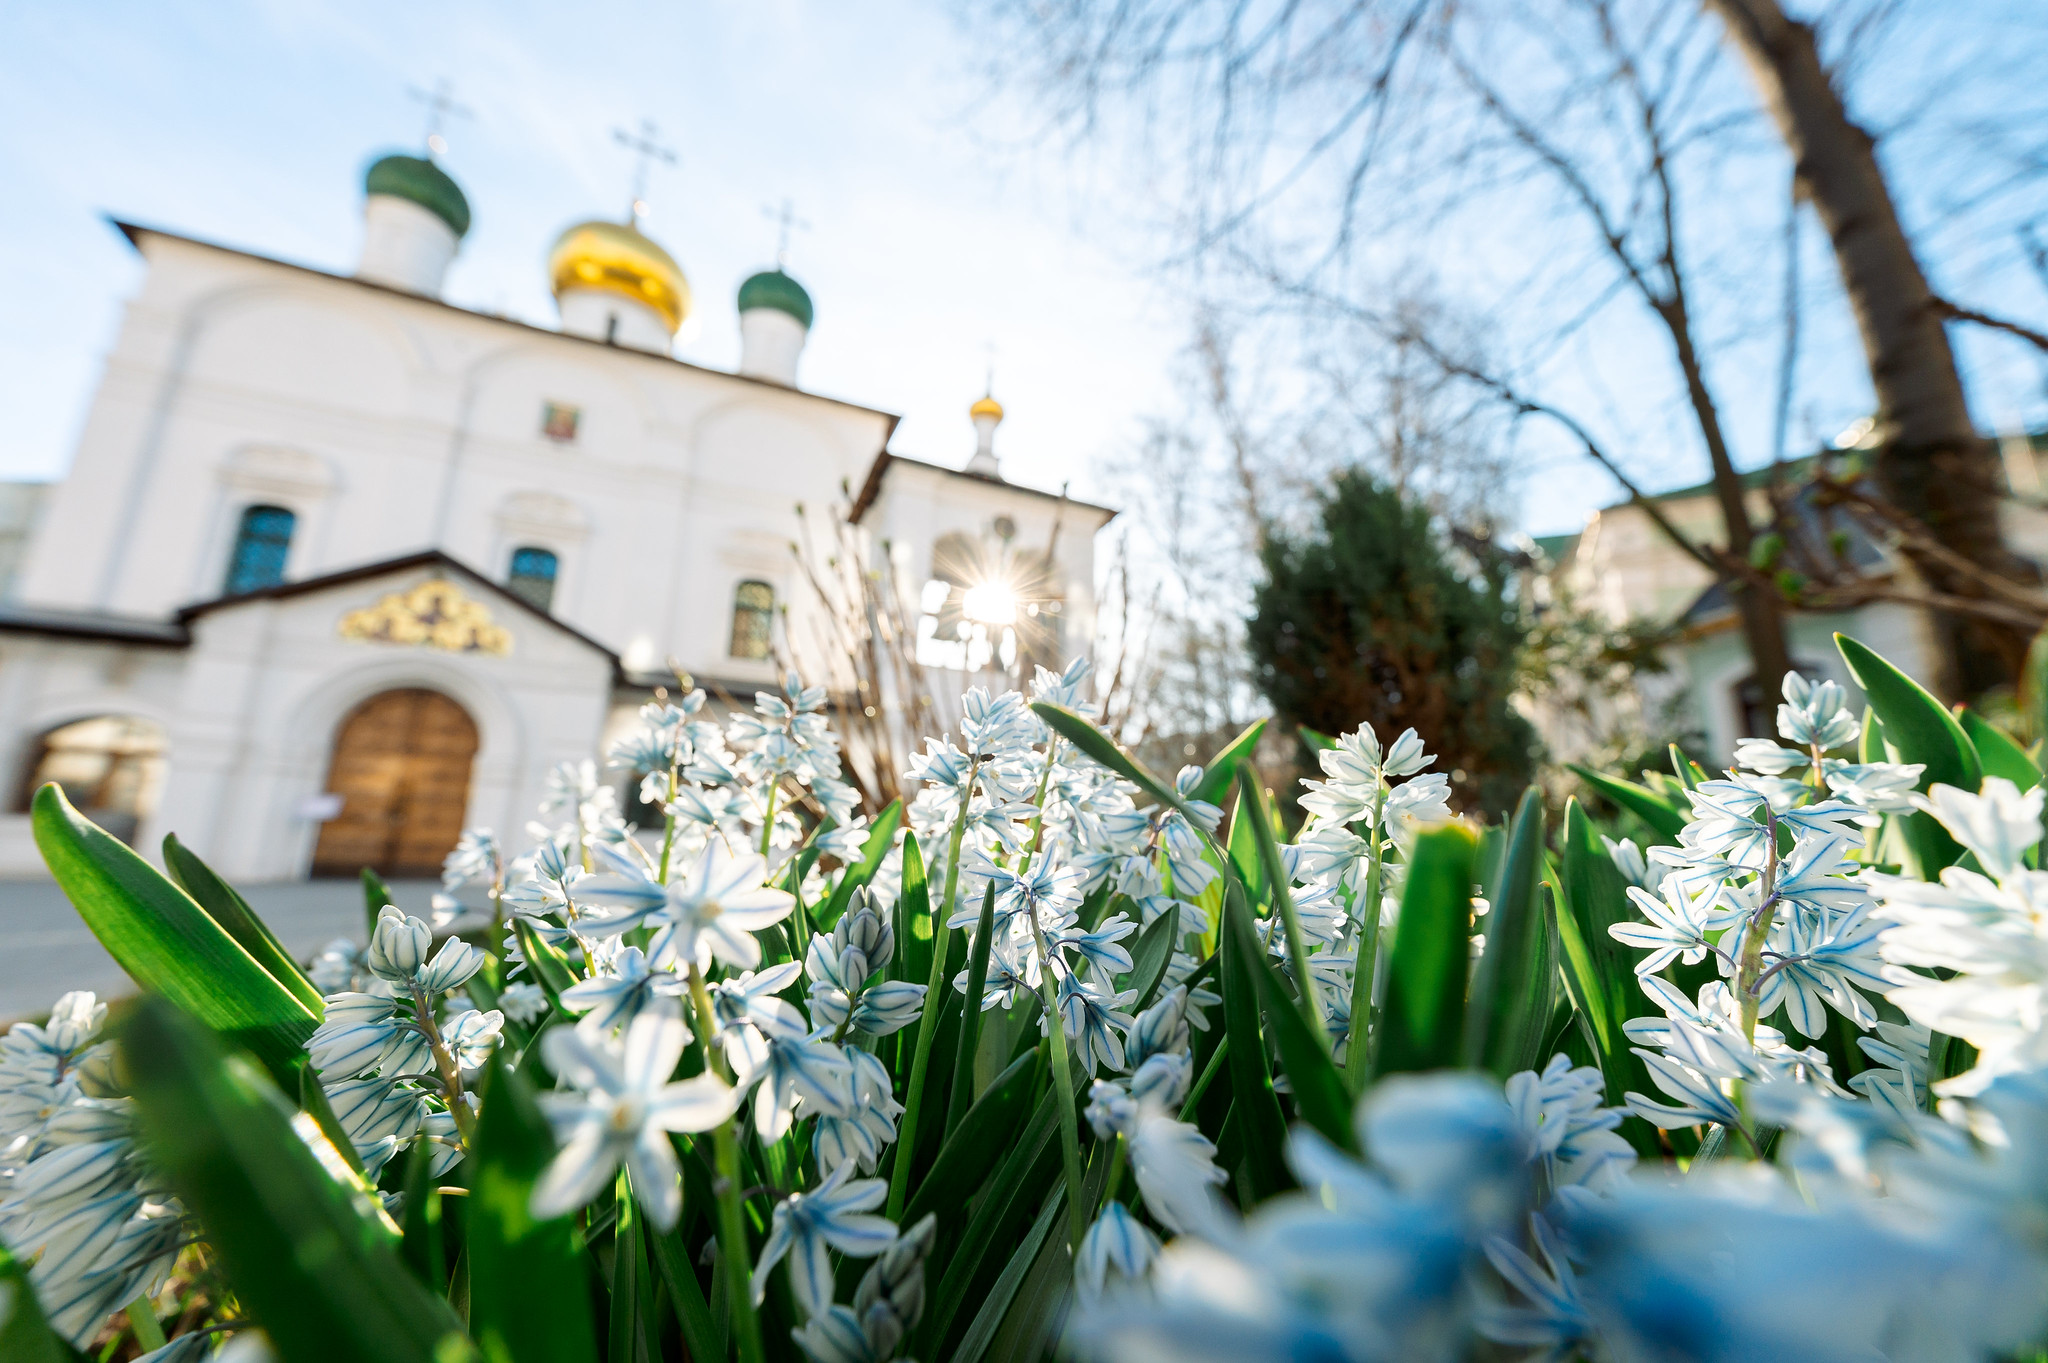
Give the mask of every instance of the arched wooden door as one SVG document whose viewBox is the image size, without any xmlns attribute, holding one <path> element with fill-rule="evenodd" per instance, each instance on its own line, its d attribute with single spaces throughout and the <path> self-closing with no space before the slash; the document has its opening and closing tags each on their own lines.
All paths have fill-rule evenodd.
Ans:
<svg viewBox="0 0 2048 1363">
<path fill-rule="evenodd" d="M 311 869 L 315 875 L 356 875 L 366 865 L 387 876 L 434 876 L 462 831 L 474 754 L 478 746 L 477 727 L 461 706 L 438 691 L 402 688 L 374 695 L 351 712 L 338 729 L 325 789 L 344 798 L 341 812 L 322 826 Z"/>
</svg>

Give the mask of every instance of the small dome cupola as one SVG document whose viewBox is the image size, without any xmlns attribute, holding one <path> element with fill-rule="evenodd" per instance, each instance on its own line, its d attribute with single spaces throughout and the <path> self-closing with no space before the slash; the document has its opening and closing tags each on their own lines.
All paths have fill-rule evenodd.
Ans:
<svg viewBox="0 0 2048 1363">
<path fill-rule="evenodd" d="M 744 375 L 796 387 L 798 362 L 814 317 L 813 303 L 806 289 L 779 266 L 751 275 L 740 287 L 737 300 L 741 328 L 742 350 L 739 372 Z"/>
<path fill-rule="evenodd" d="M 431 297 L 440 296 L 446 272 L 471 224 L 471 207 L 457 183 L 431 159 L 392 153 L 373 161 L 365 175 L 365 236 L 357 276 L 368 281 Z"/>
<path fill-rule="evenodd" d="M 564 332 L 623 346 L 666 354 L 692 308 L 691 288 L 680 266 L 668 252 L 640 230 L 636 222 L 623 223 L 595 220 L 571 226 L 555 241 L 548 258 L 550 285 L 557 300 Z"/>
<path fill-rule="evenodd" d="M 984 396 L 971 405 L 969 414 L 977 433 L 977 449 L 963 470 L 968 473 L 1001 481 L 998 459 L 993 450 L 993 441 L 995 430 L 1005 417 L 1004 407 L 992 397 L 992 392 L 985 392 Z"/>
</svg>

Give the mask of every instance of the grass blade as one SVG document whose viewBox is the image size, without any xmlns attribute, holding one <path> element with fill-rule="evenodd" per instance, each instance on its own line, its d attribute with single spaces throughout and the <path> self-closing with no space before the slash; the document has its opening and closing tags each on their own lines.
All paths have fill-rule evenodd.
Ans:
<svg viewBox="0 0 2048 1363">
<path fill-rule="evenodd" d="M 323 1166 L 293 1126 L 290 1108 L 257 1070 L 166 1001 L 145 996 L 121 1029 L 119 1042 L 151 1157 L 202 1223 L 206 1238 L 242 1306 L 262 1324 L 283 1356 L 297 1363 L 447 1363 L 470 1354 L 460 1323 L 446 1304 L 420 1287 L 402 1265 L 374 1197 L 364 1184 L 349 1188 Z"/>
<path fill-rule="evenodd" d="M 1531 786 L 1520 800 L 1511 828 L 1499 886 L 1486 921 L 1486 942 L 1469 993 L 1463 1041 L 1463 1060 L 1468 1067 L 1485 1068 L 1501 1078 L 1527 1067 L 1541 1048 L 1556 997 L 1550 988 L 1554 972 L 1540 887 L 1543 859 L 1544 817 L 1540 791 Z"/>
<path fill-rule="evenodd" d="M 485 1098 L 475 1137 L 466 1221 L 470 1277 L 470 1326 L 487 1363 L 597 1363 L 596 1335 L 583 1269 L 584 1250 L 572 1216 L 537 1222 L 529 1210 L 533 1187 L 556 1152 L 552 1131 L 527 1080 L 493 1055 L 484 1083 Z"/>
<path fill-rule="evenodd" d="M 1454 1067 L 1462 1054 L 1470 957 L 1471 897 L 1477 867 L 1478 841 L 1467 827 L 1452 822 L 1417 836 L 1403 888 L 1372 1068 L 1373 1077 Z"/>
<path fill-rule="evenodd" d="M 255 1054 L 285 1090 L 296 1092 L 295 1065 L 318 1020 L 312 1011 L 281 984 L 196 902 L 136 853 L 74 810 L 56 784 L 45 784 L 33 798 L 31 820 L 36 844 L 51 872 L 98 940 L 141 988 L 163 996 L 208 1027 Z"/>
<path fill-rule="evenodd" d="M 162 845 L 164 862 L 173 879 L 278 982 L 302 1002 L 316 1019 L 324 1015 L 324 999 L 302 970 L 244 899 L 172 834 L 167 834 Z"/>
</svg>

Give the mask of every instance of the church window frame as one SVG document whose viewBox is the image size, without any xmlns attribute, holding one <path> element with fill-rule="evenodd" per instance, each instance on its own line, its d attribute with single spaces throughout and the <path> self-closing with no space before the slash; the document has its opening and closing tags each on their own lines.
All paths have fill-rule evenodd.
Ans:
<svg viewBox="0 0 2048 1363">
<path fill-rule="evenodd" d="M 735 584 L 728 656 L 734 659 L 750 661 L 767 661 L 771 653 L 776 593 L 773 583 L 750 577 Z"/>
<path fill-rule="evenodd" d="M 281 585 L 287 580 L 287 569 L 300 518 L 295 509 L 272 502 L 246 504 L 236 517 L 236 530 L 231 543 L 222 588 L 223 596 L 239 596 Z"/>
<path fill-rule="evenodd" d="M 545 614 L 552 614 L 552 604 L 560 583 L 561 555 L 555 550 L 544 545 L 523 544 L 514 547 L 508 556 L 505 583 L 506 590 Z"/>
</svg>

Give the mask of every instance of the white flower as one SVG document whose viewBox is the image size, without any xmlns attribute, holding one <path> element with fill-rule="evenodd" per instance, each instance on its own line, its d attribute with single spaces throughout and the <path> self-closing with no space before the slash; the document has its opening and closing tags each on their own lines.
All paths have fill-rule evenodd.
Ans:
<svg viewBox="0 0 2048 1363">
<path fill-rule="evenodd" d="M 2038 785 L 2023 794 L 2012 781 L 1996 776 L 1985 778 L 1978 796 L 1938 782 L 1924 796 L 1914 797 L 1911 804 L 1934 816 L 1965 847 L 1975 854 L 1985 874 L 2003 882 L 2024 867 L 2023 856 L 2043 837 L 2042 812 L 2048 789 Z"/>
<path fill-rule="evenodd" d="M 1847 705 L 1847 692 L 1834 681 L 1810 682 L 1795 672 L 1787 672 L 1783 682 L 1784 703 L 1777 711 L 1777 730 L 1788 740 L 1802 747 L 1817 747 L 1824 751 L 1848 744 L 1858 737 L 1861 727 Z"/>
<path fill-rule="evenodd" d="M 720 839 L 709 843 L 693 874 L 682 885 L 669 887 L 667 921 L 658 929 L 650 945 L 650 955 L 657 960 L 673 959 L 695 963 L 700 971 L 708 969 L 714 956 L 737 968 L 750 969 L 760 961 L 760 948 L 752 934 L 782 921 L 795 908 L 793 895 L 765 885 L 770 868 L 759 854 L 732 855 Z"/>
<path fill-rule="evenodd" d="M 1161 1241 L 1152 1231 L 1136 1220 L 1122 1204 L 1112 1200 L 1085 1234 L 1075 1265 L 1076 1284 L 1085 1299 L 1099 1298 L 1108 1286 L 1142 1281 L 1162 1249 Z"/>
<path fill-rule="evenodd" d="M 1130 1163 L 1147 1207 L 1161 1224 L 1178 1233 L 1192 1233 L 1214 1241 L 1224 1238 L 1230 1221 L 1214 1188 L 1226 1182 L 1226 1174 L 1214 1164 L 1216 1148 L 1194 1125 L 1180 1122 L 1156 1108 L 1142 1109 L 1129 1136 Z"/>
<path fill-rule="evenodd" d="M 543 1037 L 543 1054 L 551 1069 L 581 1095 L 547 1095 L 547 1110 L 566 1143 L 535 1186 L 531 1207 L 534 1218 L 545 1220 L 571 1213 L 598 1194 L 623 1160 L 631 1172 L 634 1194 L 658 1228 L 672 1230 L 680 1214 L 679 1170 L 668 1132 L 709 1130 L 731 1117 L 739 1094 L 714 1075 L 704 1074 L 676 1083 L 669 1082 L 689 1035 L 670 1004 L 643 1009 L 628 1028 L 622 1045 L 598 1040 L 568 1028 L 554 1028 Z"/>
<path fill-rule="evenodd" d="M 420 970 L 432 941 L 431 929 L 423 920 L 410 917 L 390 904 L 381 908 L 367 951 L 367 966 L 378 977 L 397 983 L 409 983 Z"/>
<path fill-rule="evenodd" d="M 896 1225 L 884 1217 L 868 1214 L 887 1199 L 887 1184 L 879 1179 L 851 1180 L 855 1165 L 846 1162 L 832 1171 L 810 1192 L 793 1194 L 775 1207 L 770 1234 L 752 1276 L 752 1296 L 757 1305 L 764 1299 L 768 1272 L 787 1255 L 792 1290 L 807 1313 L 820 1316 L 832 1304 L 833 1274 L 828 1249 L 853 1257 L 870 1258 L 885 1251 L 897 1237 Z"/>
</svg>

